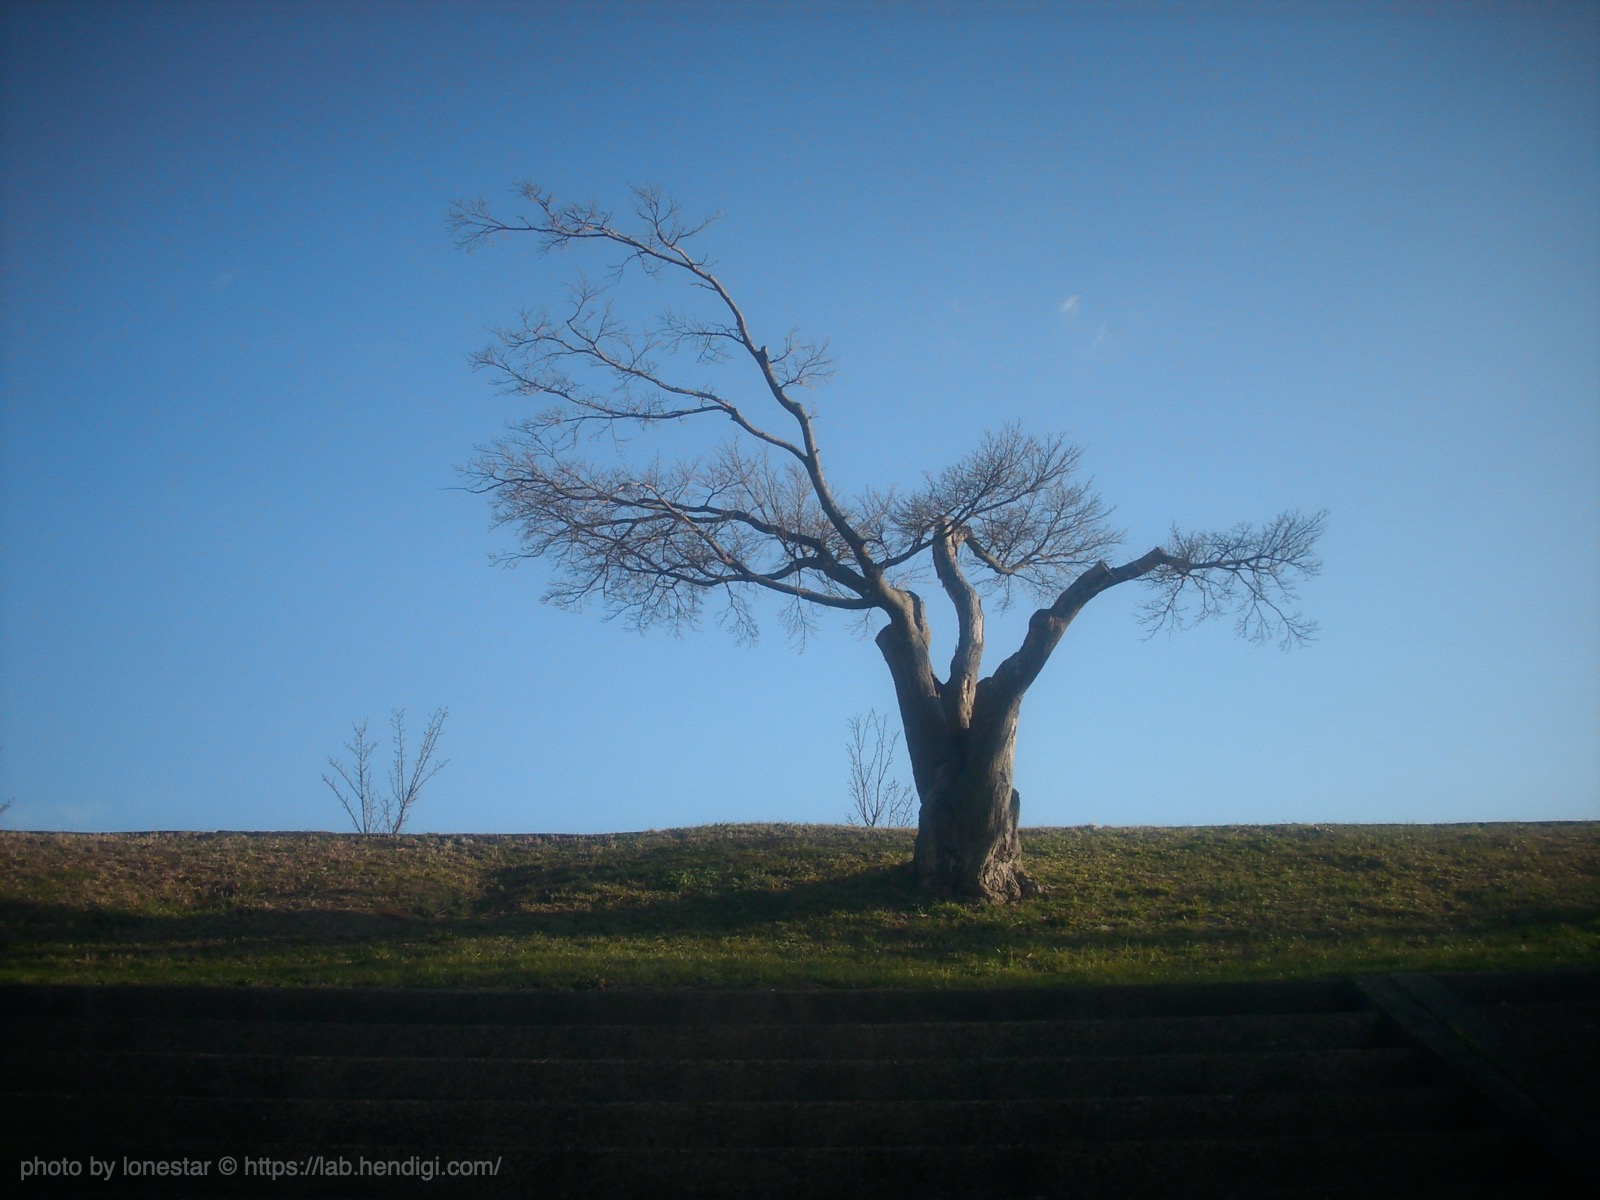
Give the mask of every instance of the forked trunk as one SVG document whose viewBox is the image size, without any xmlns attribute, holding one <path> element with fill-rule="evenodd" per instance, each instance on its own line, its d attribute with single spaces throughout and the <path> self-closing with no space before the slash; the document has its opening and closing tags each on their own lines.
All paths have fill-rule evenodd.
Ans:
<svg viewBox="0 0 1600 1200">
<path fill-rule="evenodd" d="M 982 642 L 982 613 L 975 594 L 965 585 L 948 546 L 939 559 L 941 575 L 961 614 L 961 628 L 949 680 L 941 683 L 932 671 L 920 598 L 910 592 L 876 639 L 894 679 L 906 744 L 921 805 L 913 866 L 918 888 L 937 895 L 1004 902 L 1025 898 L 1039 889 L 1022 868 L 1018 828 L 1021 800 L 1013 784 L 1014 748 L 1021 700 L 1036 669 L 1014 656 L 990 679 L 978 681 Z"/>
</svg>

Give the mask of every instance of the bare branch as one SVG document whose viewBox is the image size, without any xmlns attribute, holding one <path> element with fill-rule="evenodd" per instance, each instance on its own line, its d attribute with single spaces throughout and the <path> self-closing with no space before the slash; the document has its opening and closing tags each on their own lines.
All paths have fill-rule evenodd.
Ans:
<svg viewBox="0 0 1600 1200">
<path fill-rule="evenodd" d="M 1168 545 L 1113 569 L 1104 562 L 1121 540 L 1098 493 L 1078 475 L 1082 451 L 1058 437 L 1036 438 L 1012 426 L 990 433 L 970 455 L 909 491 L 869 490 L 848 499 L 836 494 L 823 470 L 812 413 L 794 395 L 831 374 L 826 347 L 790 333 L 775 352 L 755 337 L 744 313 L 693 241 L 712 220 L 691 221 L 657 189 L 635 189 L 630 217 L 591 203 L 559 203 L 543 188 L 522 186 L 527 215 L 502 220 L 481 200 L 456 205 L 451 217 L 459 242 L 470 249 L 500 236 L 527 235 L 544 253 L 590 243 L 612 254 L 601 282 L 577 281 L 561 314 L 527 314 L 473 360 L 510 392 L 544 398 L 552 406 L 518 423 L 466 470 L 474 489 L 492 495 L 496 522 L 516 529 L 521 545 L 502 561 L 545 557 L 556 569 L 545 599 L 575 608 L 593 597 L 634 626 L 695 624 L 708 595 L 722 600 L 721 620 L 742 639 L 755 636 L 757 595 L 776 596 L 790 634 L 804 639 L 816 608 L 884 613 L 901 695 L 935 707 L 946 726 L 964 729 L 978 700 L 985 596 L 1008 604 L 1016 588 L 1044 600 L 1021 647 L 997 670 L 995 688 L 1021 696 L 1082 604 L 1115 584 L 1146 577 L 1155 593 L 1144 614 L 1153 629 L 1233 611 L 1246 637 L 1303 641 L 1313 628 L 1291 608 L 1293 580 L 1317 569 L 1310 552 L 1323 521 L 1288 514 L 1259 532 L 1245 525 L 1226 534 L 1174 535 Z M 621 453 L 627 434 L 708 417 L 724 422 L 733 439 L 698 458 L 642 465 Z M 946 684 L 925 663 L 930 641 L 921 601 L 908 587 L 929 564 L 958 616 L 958 637 Z M 611 290 L 635 270 L 663 284 L 678 281 L 681 291 L 652 321 L 624 319 Z M 589 435 L 608 434 L 619 459 L 608 466 L 579 455 Z"/>
<path fill-rule="evenodd" d="M 1278 641 L 1285 649 L 1312 639 L 1317 626 L 1293 609 L 1298 578 L 1316 576 L 1322 567 L 1314 548 L 1326 528 L 1326 511 L 1305 515 L 1290 511 L 1281 514 L 1259 530 L 1246 523 L 1224 532 L 1183 534 L 1175 528 L 1161 564 L 1147 577 L 1154 596 L 1143 605 L 1143 619 L 1151 635 L 1163 627 L 1174 630 L 1233 611 L 1237 634 L 1256 642 Z"/>
<path fill-rule="evenodd" d="M 711 414 L 724 416 L 748 434 L 799 459 L 805 458 L 801 447 L 758 426 L 742 409 L 710 386 L 688 386 L 668 379 L 660 359 L 681 349 L 694 338 L 681 328 L 635 334 L 624 326 L 609 303 L 602 300 L 603 289 L 582 280 L 570 290 L 569 312 L 560 321 L 543 314 L 524 314 L 520 327 L 498 331 L 498 342 L 473 356 L 474 366 L 497 374 L 502 392 L 549 397 L 561 402 L 535 419 L 538 425 L 577 430 L 588 426 L 610 431 L 632 423 L 644 425 Z M 599 380 L 599 386 L 586 382 L 586 376 Z"/>
<path fill-rule="evenodd" d="M 1037 440 L 1012 426 L 986 436 L 974 454 L 937 476 L 929 476 L 921 490 L 895 504 L 892 521 L 905 544 L 886 560 L 891 565 L 907 560 L 933 544 L 933 533 L 943 522 L 959 532 L 959 541 L 988 572 L 981 586 L 1001 591 L 1002 602 L 1009 600 L 1013 582 L 1041 596 L 1052 594 L 1117 544 L 1121 536 L 1104 523 L 1108 510 L 1088 485 L 1073 482 L 1082 451 L 1056 438 Z"/>
<path fill-rule="evenodd" d="M 745 637 L 753 627 L 740 590 L 753 587 L 825 607 L 861 610 L 872 606 L 865 579 L 842 560 L 838 534 L 817 508 L 802 471 L 775 471 L 763 455 L 751 456 L 729 444 L 710 460 L 635 469 L 599 467 L 531 438 L 491 446 L 471 471 L 479 490 L 493 493 L 497 522 L 516 526 L 523 548 L 514 558 L 550 557 L 559 571 L 545 598 L 575 608 L 591 595 L 599 595 L 613 615 L 623 615 L 638 629 L 658 623 L 693 626 L 706 590 L 721 589 L 729 609 L 725 617 Z"/>
<path fill-rule="evenodd" d="M 789 337 L 776 357 L 754 338 L 742 311 L 710 268 L 710 259 L 693 254 L 685 245 L 711 222 L 686 223 L 678 206 L 653 188 L 634 189 L 634 215 L 642 228 L 625 231 L 596 203 L 559 205 L 547 191 L 525 183 L 520 194 L 535 207 L 535 214 L 501 221 L 483 200 L 456 203 L 449 218 L 461 245 L 470 249 L 504 234 L 532 234 L 545 252 L 585 240 L 599 240 L 624 252 L 610 267 L 614 283 L 634 264 L 653 276 L 672 269 L 686 274 L 695 288 L 711 294 L 722 317 L 708 321 L 671 310 L 653 332 L 629 335 L 614 323 L 610 308 L 597 304 L 598 289 L 586 287 L 575 296 L 573 316 L 559 325 L 541 317 L 525 323 L 525 331 L 502 336 L 502 347 L 480 354 L 478 363 L 500 372 L 510 390 L 556 396 L 577 411 L 570 416 L 594 422 L 650 421 L 720 412 L 745 433 L 791 455 L 803 465 L 817 503 L 868 580 L 878 577 L 864 537 L 851 523 L 845 507 L 836 499 L 824 474 L 809 412 L 788 394 L 787 388 L 813 385 L 827 376 L 830 365 L 824 347 Z M 781 437 L 759 426 L 741 407 L 713 389 L 669 380 L 654 355 L 688 348 L 701 364 L 722 362 L 738 351 L 754 366 L 766 392 L 797 426 L 798 440 Z M 609 376 L 608 399 L 580 387 L 562 368 L 567 359 L 577 359 Z M 558 414 L 546 414 L 546 422 L 564 419 Z"/>
<path fill-rule="evenodd" d="M 1259 530 L 1243 524 L 1225 533 L 1183 535 L 1174 529 L 1173 541 L 1115 569 L 1100 562 L 1073 581 L 1049 607 L 1033 613 L 1023 644 L 985 683 L 994 697 L 1018 700 L 1043 667 L 1068 625 L 1091 599 L 1114 586 L 1143 578 L 1157 595 L 1143 607 L 1148 629 L 1177 628 L 1234 610 L 1237 632 L 1257 642 L 1277 639 L 1285 648 L 1311 639 L 1316 626 L 1291 610 L 1297 577 L 1317 575 L 1321 565 L 1313 550 L 1327 523 L 1325 511 L 1306 516 L 1287 511 Z"/>
<path fill-rule="evenodd" d="M 423 735 L 416 759 L 408 774 L 404 734 L 404 709 L 396 709 L 391 716 L 391 725 L 394 732 L 395 755 L 390 775 L 390 794 L 384 805 L 385 823 L 389 833 L 400 833 L 409 818 L 424 785 L 448 764 L 448 759 L 430 765 L 448 709 L 441 707 L 431 714 Z"/>
</svg>

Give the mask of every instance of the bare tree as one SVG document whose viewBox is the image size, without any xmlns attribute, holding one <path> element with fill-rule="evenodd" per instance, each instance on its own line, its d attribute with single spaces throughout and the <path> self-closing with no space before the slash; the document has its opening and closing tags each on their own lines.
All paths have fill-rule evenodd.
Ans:
<svg viewBox="0 0 1600 1200">
<path fill-rule="evenodd" d="M 773 348 L 755 334 L 707 256 L 690 247 L 711 221 L 690 221 L 656 190 L 638 189 L 625 219 L 594 203 L 562 203 L 532 184 L 522 186 L 523 214 L 501 219 L 484 201 L 457 203 L 450 215 L 460 243 L 470 249 L 501 236 L 527 236 L 544 252 L 590 244 L 612 253 L 602 281 L 579 279 L 560 313 L 527 313 L 474 359 L 508 393 L 544 398 L 549 405 L 509 428 L 466 472 L 472 489 L 491 495 L 496 523 L 515 529 L 520 544 L 505 559 L 545 558 L 554 566 L 546 600 L 573 608 L 593 597 L 634 626 L 694 626 L 707 596 L 720 599 L 722 619 L 743 637 L 755 635 L 754 596 L 775 595 L 790 628 L 804 632 L 816 610 L 832 609 L 881 619 L 875 640 L 891 672 L 920 805 L 914 868 L 920 885 L 935 892 L 996 899 L 1024 897 L 1035 886 L 1022 868 L 1017 829 L 1020 799 L 1012 784 L 1016 723 L 1023 696 L 1084 604 L 1115 586 L 1141 580 L 1151 589 L 1143 614 L 1152 631 L 1233 611 L 1244 636 L 1290 644 L 1307 638 L 1313 627 L 1292 610 L 1294 581 L 1319 569 L 1314 550 L 1325 516 L 1287 512 L 1258 528 L 1244 524 L 1223 534 L 1173 531 L 1166 542 L 1114 567 L 1106 560 L 1120 541 L 1097 494 L 1076 478 L 1081 452 L 1058 437 L 1033 437 L 1012 426 L 989 433 L 968 456 L 910 488 L 839 493 L 825 472 L 812 410 L 801 396 L 832 372 L 825 346 L 790 334 Z M 674 462 L 629 457 L 625 436 L 671 422 L 720 425 L 728 436 L 701 456 Z M 984 678 L 984 596 L 1009 601 L 1018 590 L 1038 599 L 1021 644 Z M 934 578 L 955 611 L 957 648 L 943 678 L 931 662 L 927 606 L 912 586 L 930 561 Z M 612 290 L 640 274 L 655 284 L 682 286 L 679 304 L 642 323 L 623 318 Z"/>
<path fill-rule="evenodd" d="M 373 779 L 370 764 L 371 755 L 377 745 L 366 740 L 367 723 L 365 719 L 358 725 L 353 725 L 353 739 L 343 745 L 354 757 L 353 765 L 347 767 L 330 756 L 328 762 L 345 785 L 345 790 L 329 775 L 324 774 L 322 778 L 334 793 L 355 826 L 357 832 L 365 834 L 380 831 L 379 798 Z"/>
<path fill-rule="evenodd" d="M 334 793 L 359 833 L 401 833 L 426 783 L 448 764 L 449 759 L 430 765 L 448 709 L 439 708 L 430 716 L 414 764 L 408 768 L 405 740 L 404 709 L 396 709 L 391 715 L 394 749 L 387 794 L 379 794 L 372 764 L 376 743 L 367 741 L 367 720 L 353 726 L 353 739 L 344 745 L 354 758 L 349 767 L 331 757 L 327 760 L 339 779 L 323 774 L 323 780 Z"/>
<path fill-rule="evenodd" d="M 850 739 L 848 743 L 850 811 L 847 818 L 850 823 L 870 827 L 910 825 L 914 794 L 909 786 L 891 775 L 900 734 L 888 729 L 885 717 L 874 709 L 865 716 L 852 716 L 849 721 Z"/>
</svg>

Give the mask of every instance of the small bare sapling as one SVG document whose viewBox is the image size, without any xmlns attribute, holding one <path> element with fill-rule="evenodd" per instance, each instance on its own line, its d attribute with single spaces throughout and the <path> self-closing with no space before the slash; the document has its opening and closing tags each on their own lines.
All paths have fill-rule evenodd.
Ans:
<svg viewBox="0 0 1600 1200">
<path fill-rule="evenodd" d="M 902 827 L 912 824 L 914 793 L 907 784 L 890 776 L 900 736 L 898 732 L 889 730 L 885 717 L 873 709 L 864 717 L 857 715 L 849 718 L 850 739 L 847 745 L 849 760 L 849 791 L 852 807 L 848 815 L 848 823 L 868 827 Z"/>
<path fill-rule="evenodd" d="M 408 768 L 405 740 L 404 709 L 396 709 L 391 716 L 394 750 L 387 794 L 379 795 L 372 758 L 378 744 L 367 740 L 367 720 L 352 725 L 353 738 L 344 745 L 354 758 L 348 766 L 331 757 L 327 760 L 338 778 L 325 774 L 322 779 L 332 790 L 359 833 L 399 834 L 409 819 L 424 785 L 450 761 L 431 762 L 448 709 L 440 707 L 429 717 L 414 764 Z"/>
</svg>

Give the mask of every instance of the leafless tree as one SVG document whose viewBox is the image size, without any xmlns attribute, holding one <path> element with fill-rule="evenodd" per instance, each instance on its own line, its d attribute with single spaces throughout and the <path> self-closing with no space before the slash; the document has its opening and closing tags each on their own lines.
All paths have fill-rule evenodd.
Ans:
<svg viewBox="0 0 1600 1200">
<path fill-rule="evenodd" d="M 1325 515 L 1288 512 L 1258 528 L 1244 524 L 1223 534 L 1173 531 L 1166 542 L 1115 566 L 1108 559 L 1120 540 L 1098 495 L 1076 477 L 1081 453 L 1058 437 L 1035 437 L 1011 426 L 989 433 L 967 457 L 905 489 L 873 488 L 843 495 L 827 476 L 805 392 L 832 373 L 826 346 L 790 334 L 775 346 L 758 337 L 696 240 L 711 221 L 692 221 L 655 189 L 637 189 L 631 211 L 620 218 L 597 203 L 562 203 L 532 184 L 521 186 L 522 213 L 502 219 L 483 201 L 457 203 L 450 215 L 460 243 L 470 249 L 502 236 L 528 237 L 544 252 L 588 245 L 610 253 L 601 280 L 578 279 L 560 312 L 526 313 L 474 359 L 505 391 L 548 402 L 486 448 L 466 473 L 473 489 L 491 496 L 496 523 L 515 529 L 519 544 L 504 559 L 547 558 L 554 569 L 545 599 L 572 608 L 594 597 L 635 627 L 694 625 L 708 596 L 720 599 L 722 619 L 743 637 L 755 635 L 754 596 L 776 596 L 788 625 L 803 632 L 816 610 L 832 609 L 882 620 L 875 639 L 892 675 L 920 806 L 914 869 L 921 886 L 939 893 L 998 899 L 1022 898 L 1035 886 L 1022 868 L 1017 829 L 1020 799 L 1012 784 L 1015 735 L 1021 700 L 1079 610 L 1103 591 L 1139 580 L 1151 589 L 1143 614 L 1152 631 L 1232 611 L 1244 636 L 1292 644 L 1313 629 L 1293 608 L 1294 582 L 1319 569 L 1314 549 Z M 1038 599 L 1024 638 L 988 677 L 982 677 L 985 595 L 1005 602 L 1019 591 Z M 685 421 L 722 427 L 727 438 L 677 462 L 630 455 L 626 435 Z M 931 662 L 927 606 L 912 586 L 927 563 L 956 615 L 956 651 L 943 678 Z M 678 302 L 647 322 L 625 319 L 615 300 L 641 274 L 646 283 L 679 287 Z"/>
<path fill-rule="evenodd" d="M 914 794 L 908 785 L 891 776 L 900 733 L 888 729 L 885 717 L 873 709 L 865 716 L 852 716 L 849 721 L 850 739 L 848 743 L 850 811 L 847 818 L 849 823 L 870 827 L 899 827 L 911 824 Z"/>
<path fill-rule="evenodd" d="M 323 780 L 334 793 L 359 833 L 402 833 L 425 784 L 449 763 L 447 759 L 430 765 L 448 709 L 439 708 L 430 716 L 414 764 L 408 768 L 404 724 L 404 709 L 396 709 L 391 715 L 394 749 L 387 794 L 379 794 L 372 764 L 376 743 L 367 741 L 367 720 L 353 726 L 353 738 L 344 745 L 354 758 L 348 766 L 331 757 L 327 760 L 339 779 L 323 774 Z"/>
</svg>

